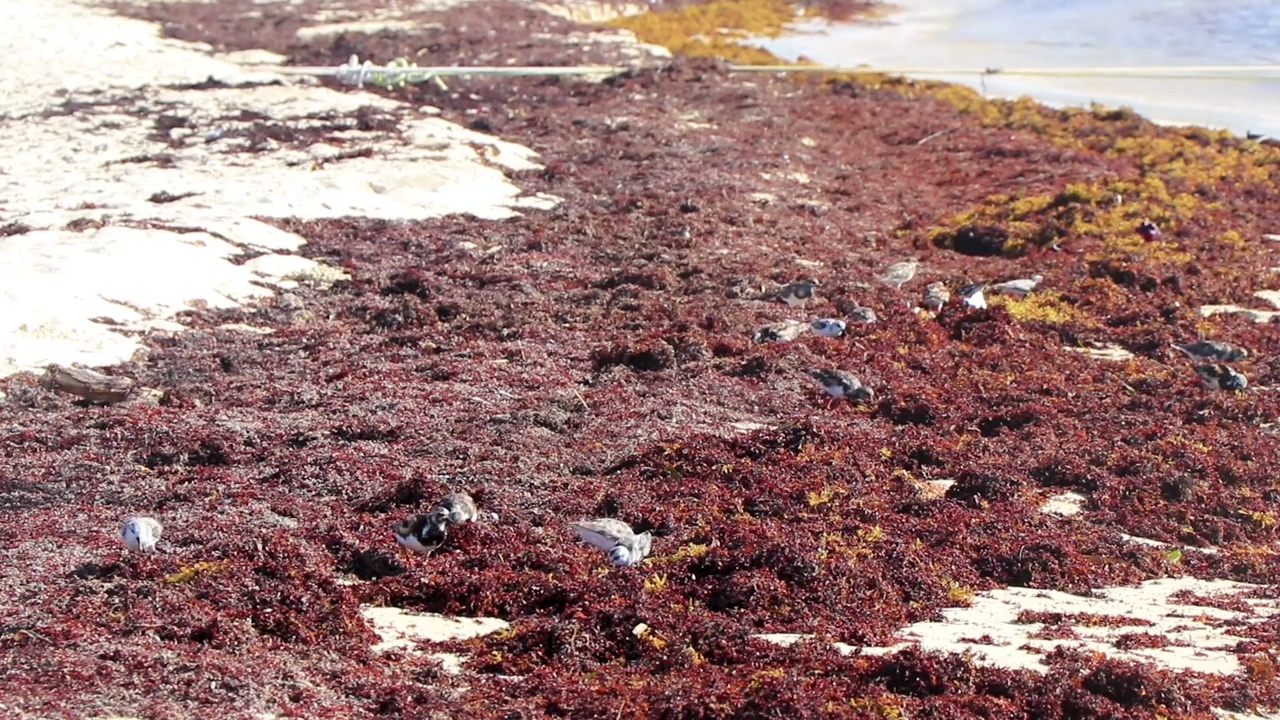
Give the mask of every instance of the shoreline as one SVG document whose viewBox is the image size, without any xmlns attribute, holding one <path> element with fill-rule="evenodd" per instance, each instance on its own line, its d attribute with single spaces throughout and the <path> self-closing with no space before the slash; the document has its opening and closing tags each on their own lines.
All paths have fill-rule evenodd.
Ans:
<svg viewBox="0 0 1280 720">
<path fill-rule="evenodd" d="M 1216 78 L 1190 79 L 1013 76 L 1007 75 L 968 76 L 949 74 L 911 74 L 916 79 L 960 83 L 993 99 L 1015 100 L 1024 95 L 1056 107 L 1087 107 L 1094 102 L 1110 108 L 1128 107 L 1162 125 L 1225 129 L 1242 136 L 1251 132 L 1275 138 L 1280 137 L 1280 100 L 1259 107 L 1258 98 L 1266 97 L 1268 83 L 1257 79 Z M 820 63 L 836 65 L 862 63 L 891 70 L 907 67 L 926 67 L 950 70 L 973 67 L 1037 68 L 1061 66 L 1064 61 L 1054 54 L 1055 48 L 1039 48 L 1015 43 L 1012 36 L 1007 43 L 969 41 L 955 30 L 957 11 L 923 0 L 907 0 L 874 25 L 834 23 L 818 19 L 795 26 L 794 33 L 764 41 L 764 48 L 792 61 L 802 54 Z M 1099 63 L 1077 58 L 1067 65 L 1156 65 L 1203 64 L 1189 61 L 1140 62 L 1127 55 L 1121 62 Z M 1270 86 L 1280 92 L 1280 72 L 1268 75 Z M 1225 109 L 1232 104 L 1250 107 L 1247 111 Z M 851 46 L 859 49 L 853 58 L 843 50 Z M 1237 87 L 1258 87 L 1246 95 Z M 1200 97 L 1194 104 L 1187 99 Z"/>
<path fill-rule="evenodd" d="M 64 26 L 103 59 L 92 75 L 43 78 L 5 129 L 45 133 L 19 152 L 27 170 L 0 218 L 0 257 L 17 267 L 56 239 L 92 249 L 32 269 L 34 279 L 123 236 L 149 240 L 54 285 L 46 301 L 3 288 L 34 342 L 56 337 L 41 310 L 122 342 L 102 370 L 154 390 L 147 401 L 93 406 L 44 386 L 30 370 L 0 379 L 3 565 L 0 604 L 8 613 L 0 707 L 14 717 L 519 717 L 976 716 L 1210 717 L 1280 707 L 1276 626 L 1279 373 L 1269 321 L 1279 309 L 1280 146 L 1204 130 L 1158 127 L 1128 112 L 1055 111 L 1030 102 L 989 101 L 961 87 L 895 78 L 734 76 L 720 59 L 665 54 L 646 44 L 723 18 L 724 4 L 623 20 L 607 2 L 548 11 L 519 3 L 476 2 L 389 13 L 378 2 L 142 4 L 116 10 L 58 0 L 25 33 L 53 58 Z M 299 66 L 338 65 L 353 54 L 379 62 L 473 65 L 662 62 L 597 82 L 560 78 L 460 78 L 390 90 L 245 71 L 265 57 Z M 406 554 L 389 534 L 391 523 L 463 488 L 502 520 L 459 526 L 430 558 Z M 1247 392 L 1210 391 L 1168 346 L 1203 335 L 1246 347 Z M 652 556 L 636 567 L 614 568 L 565 525 L 581 517 L 616 517 L 654 535 Z M 996 282 L 1043 275 L 1027 297 L 990 293 L 988 309 L 913 310 L 928 283 Z M 752 337 L 766 323 L 849 314 L 854 306 L 874 309 L 875 323 L 851 322 L 846 335 L 761 344 Z M 158 555 L 126 556 L 113 536 L 121 516 L 154 513 L 166 527 Z M 870 403 L 829 402 L 808 372 L 841 367 L 876 392 Z M 225 279 L 210 289 L 183 263 L 144 272 L 161 251 L 201 257 Z M 764 2 L 730 37 L 762 32 L 795 9 Z M 818 278 L 817 298 L 796 308 L 771 296 L 783 283 Z M 917 275 L 898 288 L 876 278 L 907 256 L 923 258 Z M 1145 242 L 1134 229 L 1149 218 L 1164 237 Z M 160 299 L 123 294 L 159 286 L 178 288 Z M 148 82 L 146 59 L 164 64 L 164 82 Z"/>
</svg>

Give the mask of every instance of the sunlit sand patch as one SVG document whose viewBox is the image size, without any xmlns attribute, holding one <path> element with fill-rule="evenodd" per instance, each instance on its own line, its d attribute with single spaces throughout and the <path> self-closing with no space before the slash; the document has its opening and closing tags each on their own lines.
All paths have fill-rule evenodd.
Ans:
<svg viewBox="0 0 1280 720">
<path fill-rule="evenodd" d="M 386 31 L 391 32 L 404 32 L 421 31 L 424 23 L 400 19 L 384 19 L 382 20 L 355 20 L 314 25 L 297 29 L 296 36 L 300 41 L 306 42 L 347 33 L 353 33 L 374 34 Z"/>
<path fill-rule="evenodd" d="M 1280 712 L 1275 713 L 1235 712 L 1217 708 L 1212 708 L 1214 715 L 1222 720 L 1280 720 Z"/>
<path fill-rule="evenodd" d="M 1080 513 L 1087 499 L 1084 495 L 1074 492 L 1065 492 L 1048 498 L 1040 507 L 1040 511 L 1046 514 L 1068 517 Z"/>
<path fill-rule="evenodd" d="M 510 624 L 500 619 L 453 617 L 431 613 L 414 613 L 393 607 L 365 606 L 361 611 L 380 638 L 380 642 L 370 648 L 375 652 L 398 650 L 409 652 L 420 652 L 419 642 L 435 643 L 479 637 L 506 629 Z M 431 657 L 439 660 L 444 671 L 453 674 L 462 673 L 463 657 L 453 653 L 430 653 Z"/>
<path fill-rule="evenodd" d="M 1183 669 L 1216 674 L 1233 674 L 1241 668 L 1234 649 L 1244 636 L 1228 634 L 1231 628 L 1255 625 L 1280 612 L 1280 600 L 1243 597 L 1246 592 L 1266 587 L 1224 580 L 1207 581 L 1189 577 L 1152 580 L 1137 586 L 1097 590 L 1093 598 L 1055 591 L 1016 587 L 977 593 L 968 607 L 944 609 L 944 621 L 915 623 L 897 633 L 903 642 L 887 647 L 855 647 L 837 642 L 834 647 L 842 653 L 889 654 L 913 645 L 925 650 L 973 654 L 977 662 L 1000 667 L 1046 671 L 1042 656 L 1061 646 L 1099 652 L 1113 658 L 1149 662 L 1171 669 Z M 1067 620 L 1077 638 L 1051 639 L 1034 637 L 1046 625 L 1036 622 L 1017 623 L 1020 614 L 1028 611 L 1066 616 L 1123 618 L 1132 624 L 1075 624 Z M 1181 592 L 1228 599 L 1239 597 L 1250 606 L 1252 612 L 1241 612 L 1181 602 L 1171 596 Z M 1133 632 L 1165 637 L 1169 644 L 1161 647 L 1121 649 L 1122 637 Z M 789 645 L 812 636 L 797 634 L 767 634 L 754 637 L 781 645 Z"/>
<path fill-rule="evenodd" d="M 29 78 L 0 79 L 7 106 L 0 130 L 22 140 L 0 149 L 0 195 L 5 198 L 6 221 L 27 231 L 0 238 L 0 263 L 7 281 L 0 294 L 0 376 L 53 363 L 104 366 L 129 360 L 140 347 L 144 331 L 185 329 L 172 318 L 191 307 L 232 308 L 302 284 L 323 287 L 346 276 L 339 270 L 293 254 L 306 242 L 249 216 L 313 218 L 356 216 L 405 220 L 464 213 L 491 220 L 510 217 L 525 209 L 550 209 L 560 201 L 546 194 L 525 195 L 505 173 L 540 168 L 533 150 L 451 123 L 388 97 L 322 88 L 313 79 L 269 73 L 256 64 L 279 57 L 253 51 L 215 56 L 207 46 L 162 38 L 160 26 L 62 0 L 14 5 L 13 32 L 0 32 L 0 42 L 14 56 L 44 70 Z M 260 123 L 283 129 L 287 140 L 250 143 L 248 138 Z M 70 48 L 95 62 L 73 67 L 64 62 Z M 236 258 L 247 250 L 268 252 L 239 265 Z M 379 121 L 360 125 L 354 116 L 373 112 Z"/>
<path fill-rule="evenodd" d="M 1209 305 L 1201 306 L 1198 313 L 1203 317 L 1209 317 L 1219 314 L 1230 314 L 1235 313 L 1242 314 L 1251 320 L 1259 324 L 1274 322 L 1280 314 L 1280 310 L 1266 310 L 1252 309 L 1232 304 L 1225 304 L 1221 305 Z M 1270 304 L 1274 307 L 1280 308 L 1280 291 L 1268 290 L 1254 292 L 1254 296 Z"/>
<path fill-rule="evenodd" d="M 1092 358 L 1107 361 L 1125 361 L 1133 358 L 1134 355 L 1120 346 L 1112 344 L 1108 344 L 1095 347 L 1066 347 L 1063 349 L 1084 354 Z"/>
<path fill-rule="evenodd" d="M 346 274 L 302 257 L 266 254 L 240 266 L 232 261 L 242 253 L 240 248 L 208 233 L 122 227 L 104 227 L 84 232 L 57 230 L 35 231 L 0 239 L 0 267 L 4 267 L 5 285 L 0 291 L 0 376 L 24 370 L 35 370 L 53 362 L 94 366 L 111 365 L 129 358 L 142 347 L 137 335 L 147 331 L 185 329 L 172 318 L 193 307 L 229 308 L 274 294 L 269 284 L 297 284 L 293 278 L 315 272 L 332 282 Z"/>
<path fill-rule="evenodd" d="M 626 3 L 618 4 L 588 0 L 575 0 L 571 2 L 545 3 L 535 3 L 533 7 L 553 15 L 581 24 L 602 24 L 619 17 L 636 15 L 649 11 L 650 7 L 647 3 Z"/>
<path fill-rule="evenodd" d="M 1219 549 L 1212 547 L 1203 547 L 1181 546 L 1149 538 L 1120 533 L 1120 537 L 1128 542 L 1160 548 L 1167 548 L 1178 553 L 1184 550 L 1199 552 L 1207 554 L 1219 554 Z"/>
</svg>

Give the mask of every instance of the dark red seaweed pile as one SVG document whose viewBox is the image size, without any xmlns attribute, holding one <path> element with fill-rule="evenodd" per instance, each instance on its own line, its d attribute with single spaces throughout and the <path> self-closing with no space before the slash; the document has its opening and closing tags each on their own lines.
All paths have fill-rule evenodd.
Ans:
<svg viewBox="0 0 1280 720">
<path fill-rule="evenodd" d="M 729 718 L 1210 717 L 1210 708 L 1274 707 L 1280 700 L 1274 619 L 1240 629 L 1240 675 L 1183 674 L 1067 649 L 1046 656 L 1047 674 L 986 668 L 972 657 L 907 650 L 889 656 L 841 655 L 829 644 L 892 645 L 895 631 L 1003 585 L 1075 592 L 1181 574 L 1275 585 L 1279 448 L 1270 427 L 1280 413 L 1274 330 L 1235 314 L 1200 318 L 1201 304 L 1265 305 L 1251 293 L 1280 286 L 1263 232 L 1280 232 L 1280 147 L 1201 131 L 1159 128 L 1131 115 L 983 101 L 937 85 L 732 74 L 717 60 L 684 58 L 595 84 L 568 79 L 466 79 L 393 91 L 411 107 L 436 105 L 447 119 L 539 151 L 543 169 L 508 173 L 520 189 L 561 197 L 558 207 L 506 220 L 273 220 L 308 240 L 301 253 L 347 270 L 351 280 L 237 310 L 186 313 L 190 332 L 146 337 L 147 355 L 113 370 L 166 393 L 160 405 L 82 406 L 22 375 L 0 382 L 0 548 L 0 706 L 13 715 L 187 717 Z M 267 47 L 306 65 L 406 56 L 421 64 L 614 62 L 610 45 L 565 48 L 570 23 L 522 6 L 482 2 L 419 16 L 423 30 L 296 41 L 299 9 L 235 3 L 148 6 L 171 34 L 229 49 Z M 505 619 L 510 630 L 446 647 L 468 656 L 468 675 L 450 676 L 424 654 L 376 653 L 361 604 Z M 431 558 L 410 556 L 395 545 L 389 525 L 453 489 L 467 489 L 501 520 L 459 527 Z M 1250 348 L 1248 392 L 1207 391 L 1169 344 L 1205 334 Z M 1042 273 L 1038 292 L 979 311 L 948 305 L 935 319 L 911 311 L 928 281 L 1009 280 Z M 636 568 L 615 568 L 572 534 L 569 519 L 615 516 L 654 534 L 653 557 Z M 854 301 L 879 315 L 842 337 L 756 345 L 750 335 L 768 321 L 840 314 Z M 124 557 L 114 536 L 120 519 L 138 511 L 162 518 L 169 553 Z M 808 369 L 842 367 L 876 391 L 873 403 L 828 403 Z M 795 310 L 761 293 L 807 276 L 822 283 L 811 306 Z M 921 257 L 920 275 L 899 290 L 874 280 L 891 262 Z M 1070 520 L 1039 512 L 1044 499 L 1070 489 L 1087 499 Z M 751 638 L 762 631 L 815 634 L 816 640 L 783 649 Z M 1161 647 L 1161 638 L 1122 618 L 1127 648 Z M 306 144 L 309 134 L 263 117 L 261 134 Z M 1220 551 L 1181 553 L 1125 541 L 1120 533 Z M 1164 240 L 1147 244 L 1127 229 L 1147 216 L 1162 224 Z M 1043 616 L 1045 637 L 1069 637 L 1080 618 Z M 1105 344 L 1134 353 L 1118 363 L 1071 350 Z M 271 328 L 269 336 L 219 328 L 227 322 Z M 1134 219 L 1108 205 L 1117 193 L 1133 202 Z M 398 119 L 377 114 L 380 131 L 396 136 Z M 955 480 L 945 494 L 929 493 L 929 481 Z"/>
</svg>

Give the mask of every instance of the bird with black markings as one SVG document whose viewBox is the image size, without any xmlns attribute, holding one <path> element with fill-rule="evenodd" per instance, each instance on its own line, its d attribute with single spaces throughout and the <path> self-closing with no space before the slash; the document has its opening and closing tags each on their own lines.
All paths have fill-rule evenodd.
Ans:
<svg viewBox="0 0 1280 720">
<path fill-rule="evenodd" d="M 790 306 L 802 306 L 815 297 L 816 291 L 820 283 L 815 279 L 808 279 L 790 283 L 782 287 L 775 292 L 774 296 L 783 301 Z"/>
<path fill-rule="evenodd" d="M 949 300 L 951 294 L 945 283 L 941 282 L 934 282 L 927 285 L 922 294 L 921 308 L 935 314 L 939 313 Z"/>
<path fill-rule="evenodd" d="M 1171 347 L 1181 352 L 1191 359 L 1204 361 L 1221 363 L 1238 361 L 1248 357 L 1248 352 L 1243 348 L 1226 343 L 1206 340 L 1199 340 L 1194 342 L 1172 344 Z"/>
<path fill-rule="evenodd" d="M 971 283 L 962 286 L 957 290 L 957 294 L 966 306 L 976 309 L 985 309 L 988 307 L 985 297 L 986 283 Z"/>
<path fill-rule="evenodd" d="M 846 399 L 857 402 L 869 402 L 874 400 L 874 392 L 869 388 L 863 385 L 860 380 L 851 374 L 837 369 L 817 369 L 810 371 L 810 376 L 819 383 L 832 400 Z"/>
<path fill-rule="evenodd" d="M 751 336 L 756 343 L 766 343 L 773 342 L 784 343 L 793 341 L 801 335 L 811 330 L 810 324 L 802 321 L 788 319 L 763 326 Z"/>
<path fill-rule="evenodd" d="M 1199 364 L 1194 366 L 1194 370 L 1204 383 L 1206 388 L 1230 391 L 1242 391 L 1248 386 L 1247 378 L 1241 373 L 1224 364 Z"/>
<path fill-rule="evenodd" d="M 847 329 L 847 323 L 843 320 L 832 318 L 817 318 L 811 321 L 810 326 L 814 334 L 823 337 L 840 337 L 844 335 Z"/>
<path fill-rule="evenodd" d="M 393 526 L 393 534 L 400 545 L 418 554 L 429 555 L 440 547 L 447 538 L 448 513 L 438 508 L 429 513 L 412 515 Z"/>
<path fill-rule="evenodd" d="M 154 518 L 143 516 L 136 516 L 126 520 L 121 530 L 120 539 L 131 551 L 148 552 L 154 552 L 162 532 L 162 525 Z"/>
</svg>

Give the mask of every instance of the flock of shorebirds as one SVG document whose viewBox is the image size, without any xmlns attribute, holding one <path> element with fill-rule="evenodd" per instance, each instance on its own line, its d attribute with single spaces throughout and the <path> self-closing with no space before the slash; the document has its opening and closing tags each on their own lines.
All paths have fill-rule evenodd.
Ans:
<svg viewBox="0 0 1280 720">
<path fill-rule="evenodd" d="M 487 519 L 496 520 L 496 514 L 481 512 L 472 497 L 463 491 L 446 494 L 430 512 L 410 515 L 390 528 L 398 544 L 417 554 L 429 555 L 445 544 L 450 527 Z M 614 565 L 625 567 L 637 565 L 651 553 L 652 537 L 649 532 L 636 534 L 627 523 L 609 517 L 568 523 L 583 541 L 605 552 Z M 1247 378 L 1229 364 L 1249 357 L 1245 349 L 1221 342 L 1203 339 L 1171 345 L 1196 363 L 1192 368 L 1208 388 L 1239 392 L 1247 387 Z M 808 332 L 824 337 L 843 337 L 850 322 L 873 323 L 877 319 L 874 311 L 847 301 L 840 307 L 847 319 L 820 317 L 807 322 L 789 319 L 766 325 L 753 333 L 755 342 L 790 342 Z M 1044 279 L 1039 275 L 996 283 L 966 283 L 954 292 L 965 307 L 985 310 L 987 291 L 1023 297 L 1034 291 Z M 811 369 L 810 374 L 831 398 L 863 402 L 874 401 L 874 392 L 853 375 L 837 368 Z M 130 517 L 121 529 L 120 539 L 131 551 L 155 552 L 163 528 L 160 523 L 152 517 Z M 819 281 L 810 279 L 789 283 L 763 297 L 780 300 L 792 307 L 802 307 L 817 296 Z M 937 315 L 952 299 L 952 292 L 945 282 L 931 282 L 924 288 L 917 309 Z M 889 266 L 878 280 L 899 290 L 916 276 L 920 261 L 913 258 Z"/>
<path fill-rule="evenodd" d="M 1176 343 L 1171 346 L 1197 362 L 1192 368 L 1208 388 L 1240 392 L 1247 387 L 1247 378 L 1228 364 L 1248 357 L 1247 350 L 1226 343 L 1202 339 L 1186 343 Z M 845 334 L 849 322 L 872 323 L 878 319 L 874 311 L 846 299 L 840 306 L 847 319 L 820 317 L 807 322 L 789 319 L 768 324 L 755 331 L 752 336 L 757 343 L 790 342 L 809 332 L 822 337 L 839 337 Z M 987 308 L 986 293 L 991 292 L 1022 298 L 1033 292 L 1044 280 L 1043 276 L 1035 274 L 1030 277 L 1014 279 L 996 283 L 963 283 L 953 293 L 964 307 L 981 310 Z M 812 369 L 809 374 L 832 399 L 846 399 L 858 402 L 874 401 L 874 391 L 849 372 L 833 368 Z M 778 299 L 793 307 L 802 307 L 816 297 L 820 283 L 814 278 L 790 283 L 764 295 L 762 299 Z M 921 312 L 937 315 L 952 300 L 953 292 L 945 282 L 935 281 L 924 286 L 917 308 Z M 909 258 L 891 265 L 876 279 L 899 290 L 915 278 L 921 263 L 918 258 Z"/>
<path fill-rule="evenodd" d="M 411 515 L 392 526 L 392 533 L 400 545 L 417 554 L 430 555 L 445 543 L 450 527 L 476 521 L 497 520 L 497 514 L 480 511 L 474 499 L 466 492 L 454 492 L 444 496 L 430 512 Z M 651 553 L 652 536 L 649 532 L 637 533 L 626 523 L 611 517 L 570 522 L 569 526 L 587 543 L 605 552 L 614 566 L 629 567 L 639 563 Z M 155 518 L 138 516 L 127 519 L 121 530 L 120 537 L 125 546 L 131 550 L 145 553 L 156 552 L 163 528 Z"/>
<path fill-rule="evenodd" d="M 755 331 L 752 336 L 757 343 L 790 342 L 809 332 L 822 337 L 839 337 L 844 335 L 850 323 L 874 323 L 878 319 L 874 310 L 847 300 L 840 306 L 847 319 L 820 317 L 807 322 L 789 319 L 768 324 Z M 985 293 L 989 291 L 1022 297 L 1030 293 L 1044 280 L 1038 275 L 993 284 L 981 283 L 964 283 L 954 293 L 965 307 L 984 310 L 987 306 Z M 833 368 L 812 369 L 809 373 L 832 399 L 845 399 L 857 402 L 870 402 L 874 400 L 874 391 L 849 372 Z M 820 283 L 814 278 L 790 283 L 764 295 L 764 299 L 778 299 L 792 307 L 802 307 L 816 297 Z M 919 258 L 909 258 L 891 265 L 876 279 L 899 290 L 915 278 L 920 265 Z M 952 291 L 945 282 L 930 282 L 923 290 L 918 310 L 936 315 L 952 300 Z"/>
</svg>

